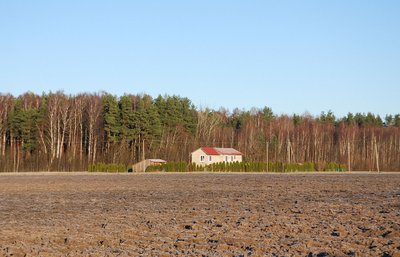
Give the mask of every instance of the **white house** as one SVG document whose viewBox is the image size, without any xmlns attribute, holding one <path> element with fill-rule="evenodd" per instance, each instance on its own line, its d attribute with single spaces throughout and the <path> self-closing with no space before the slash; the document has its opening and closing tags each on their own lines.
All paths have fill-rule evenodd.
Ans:
<svg viewBox="0 0 400 257">
<path fill-rule="evenodd" d="M 225 162 L 229 163 L 234 162 L 242 162 L 242 160 L 243 154 L 235 149 L 233 148 L 227 148 L 207 147 L 202 147 L 198 149 L 191 153 L 191 162 L 203 166 L 215 163 Z"/>
</svg>

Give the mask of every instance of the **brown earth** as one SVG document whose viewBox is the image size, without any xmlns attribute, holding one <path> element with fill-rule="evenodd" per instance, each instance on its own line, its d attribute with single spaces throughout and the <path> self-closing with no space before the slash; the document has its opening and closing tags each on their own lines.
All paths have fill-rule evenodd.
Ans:
<svg viewBox="0 0 400 257">
<path fill-rule="evenodd" d="M 0 256 L 168 256 L 172 255 L 191 256 L 388 256 L 400 256 L 400 173 L 386 174 L 180 174 L 59 174 L 48 174 L 0 175 Z"/>
</svg>

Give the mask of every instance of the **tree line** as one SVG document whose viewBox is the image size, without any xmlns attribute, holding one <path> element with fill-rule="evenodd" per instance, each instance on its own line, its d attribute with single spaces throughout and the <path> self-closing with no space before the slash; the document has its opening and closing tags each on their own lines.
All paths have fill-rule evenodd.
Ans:
<svg viewBox="0 0 400 257">
<path fill-rule="evenodd" d="M 245 110 L 236 109 L 232 111 L 222 108 L 218 110 L 208 109 L 197 109 L 189 99 L 184 97 L 167 95 L 154 98 L 145 94 L 126 94 L 119 97 L 105 92 L 88 94 L 68 95 L 62 92 L 52 92 L 39 95 L 30 92 L 17 96 L 0 93 L 0 171 L 82 171 L 98 163 L 123 165 L 127 166 L 145 158 L 161 158 L 171 162 L 190 162 L 190 153 L 201 146 L 232 147 L 242 152 L 248 162 L 280 163 L 293 164 L 311 163 L 321 166 L 333 163 L 344 165 L 350 170 L 400 170 L 400 114 L 388 115 L 384 118 L 370 113 L 351 113 L 339 119 L 330 111 L 322 113 L 315 117 L 308 114 L 277 115 L 268 107 Z"/>
</svg>

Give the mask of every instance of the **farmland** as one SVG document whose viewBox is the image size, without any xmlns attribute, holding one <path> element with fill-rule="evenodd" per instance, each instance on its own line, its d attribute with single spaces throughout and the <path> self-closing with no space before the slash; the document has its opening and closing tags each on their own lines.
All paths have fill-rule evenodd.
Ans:
<svg viewBox="0 0 400 257">
<path fill-rule="evenodd" d="M 314 173 L 286 174 L 196 173 L 148 174 L 27 173 L 21 174 L 0 174 L 0 256 L 136 256 L 140 255 L 157 256 L 184 255 L 231 256 L 399 256 L 400 248 L 400 173 L 332 173 L 326 174 Z"/>
</svg>

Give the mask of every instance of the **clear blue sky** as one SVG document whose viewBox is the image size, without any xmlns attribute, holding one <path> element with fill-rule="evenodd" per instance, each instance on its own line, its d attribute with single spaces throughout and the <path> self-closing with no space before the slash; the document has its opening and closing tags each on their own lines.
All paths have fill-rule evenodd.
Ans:
<svg viewBox="0 0 400 257">
<path fill-rule="evenodd" d="M 244 108 L 270 106 L 275 113 L 301 114 L 307 111 L 315 115 L 330 109 L 339 117 L 349 112 L 373 112 L 377 114 L 400 113 L 400 0 L 370 1 L 366 0 L 304 1 L 268 0 L 252 1 L 233 0 L 153 1 L 102 1 L 96 0 L 74 1 L 24 1 L 0 1 L 0 92 L 17 95 L 29 90 L 37 93 L 60 90 L 69 93 L 106 91 L 119 95 L 124 93 L 173 94 L 189 97 L 196 106 L 218 108 L 222 106 L 231 109 L 235 107 Z"/>
</svg>

